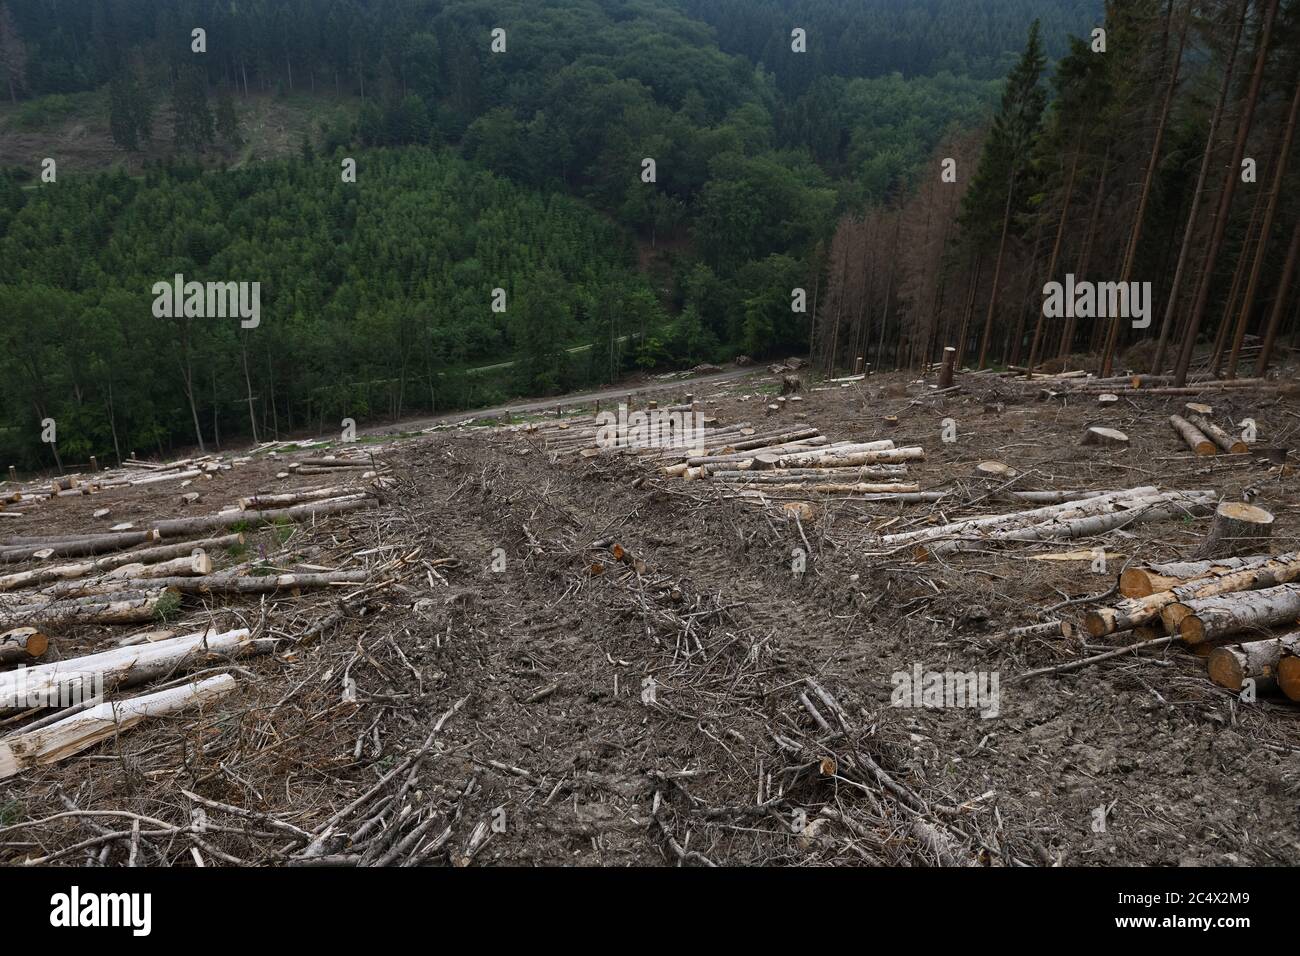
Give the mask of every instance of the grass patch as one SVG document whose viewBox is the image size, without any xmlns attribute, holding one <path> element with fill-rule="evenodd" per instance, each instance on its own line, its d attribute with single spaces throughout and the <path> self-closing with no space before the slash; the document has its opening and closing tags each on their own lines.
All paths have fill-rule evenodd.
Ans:
<svg viewBox="0 0 1300 956">
<path fill-rule="evenodd" d="M 24 806 L 21 801 L 15 800 L 0 802 L 0 826 L 8 826 L 16 824 L 22 821 L 26 815 Z"/>
<path fill-rule="evenodd" d="M 272 526 L 278 545 L 282 547 L 286 544 L 296 531 L 297 527 L 296 523 L 286 518 L 276 519 Z"/>
<path fill-rule="evenodd" d="M 175 592 L 168 592 L 163 595 L 156 608 L 155 613 L 157 619 L 165 623 L 178 615 L 181 609 L 182 602 L 181 595 Z"/>
</svg>

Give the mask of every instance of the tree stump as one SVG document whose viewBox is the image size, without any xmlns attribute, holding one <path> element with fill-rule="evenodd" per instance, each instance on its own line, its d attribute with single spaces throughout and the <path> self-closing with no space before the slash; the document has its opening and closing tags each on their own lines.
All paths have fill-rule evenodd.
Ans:
<svg viewBox="0 0 1300 956">
<path fill-rule="evenodd" d="M 1264 553 L 1268 551 L 1275 517 L 1263 508 L 1239 502 L 1223 502 L 1218 505 L 1208 536 L 1196 557 L 1203 558 L 1215 558 Z"/>
<path fill-rule="evenodd" d="M 955 348 L 951 347 L 945 347 L 943 355 L 943 362 L 940 372 L 938 385 L 939 389 L 945 389 L 951 387 L 954 383 L 955 362 L 957 353 Z"/>
<path fill-rule="evenodd" d="M 994 460 L 989 460 L 978 463 L 975 470 L 977 477 L 1005 480 L 1017 476 L 1017 471 L 1007 464 Z"/>
<path fill-rule="evenodd" d="M 1128 435 L 1116 429 L 1095 426 L 1089 428 L 1080 444 L 1088 445 L 1127 446 L 1129 442 Z"/>
</svg>

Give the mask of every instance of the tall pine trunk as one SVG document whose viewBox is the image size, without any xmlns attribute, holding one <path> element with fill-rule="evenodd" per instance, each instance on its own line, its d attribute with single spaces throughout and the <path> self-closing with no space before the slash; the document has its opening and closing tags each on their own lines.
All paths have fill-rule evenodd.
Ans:
<svg viewBox="0 0 1300 956">
<path fill-rule="evenodd" d="M 1297 78 L 1289 115 L 1281 147 L 1277 156 L 1275 173 L 1253 266 L 1235 331 L 1227 375 L 1230 379 L 1235 378 L 1245 333 L 1256 295 L 1281 192 L 1284 175 L 1287 169 L 1300 100 L 1300 78 Z"/>
<path fill-rule="evenodd" d="M 1274 20 L 1281 0 L 1270 0 L 1261 30 L 1256 61 L 1249 88 L 1238 125 L 1236 141 L 1220 198 L 1218 214 L 1200 278 L 1196 300 L 1187 328 L 1175 374 L 1175 385 L 1180 387 L 1185 384 L 1199 331 L 1208 303 L 1214 272 L 1221 250 L 1236 188 L 1260 90 Z"/>
</svg>

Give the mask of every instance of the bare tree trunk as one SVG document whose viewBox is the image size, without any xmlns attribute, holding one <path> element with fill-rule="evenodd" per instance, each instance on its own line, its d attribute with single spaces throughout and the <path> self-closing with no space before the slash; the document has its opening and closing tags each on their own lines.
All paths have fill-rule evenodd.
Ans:
<svg viewBox="0 0 1300 956">
<path fill-rule="evenodd" d="M 1099 223 L 1109 169 L 1111 147 L 1108 145 L 1103 161 L 1099 180 L 1078 269 L 1078 278 L 1085 279 L 1088 270 L 1093 246 Z M 1067 318 L 1060 346 L 1059 359 L 1063 362 L 1070 353 L 1074 338 L 1077 324 L 1077 317 L 1072 314 Z"/>
<path fill-rule="evenodd" d="M 999 286 L 1011 216 L 1016 182 L 1018 177 L 1018 168 L 1013 167 L 1009 182 L 998 250 L 990 295 L 990 301 L 983 332 L 977 368 L 983 369 L 985 366 L 995 311 L 998 302 Z"/>
<path fill-rule="evenodd" d="M 1242 0 L 1241 6 L 1218 99 L 1212 115 L 1204 153 L 1190 208 L 1158 341 L 1157 349 L 1151 371 L 1158 375 L 1163 371 L 1168 339 L 1173 325 L 1182 278 L 1193 243 L 1203 193 L 1215 146 L 1215 141 L 1224 111 L 1235 67 L 1241 35 L 1244 26 L 1249 0 Z"/>
<path fill-rule="evenodd" d="M 1292 238 L 1280 279 L 1272 313 L 1270 317 L 1256 366 L 1256 376 L 1262 376 L 1268 367 L 1285 311 L 1289 287 L 1296 271 L 1297 260 L 1300 256 L 1300 219 L 1298 219 L 1293 230 Z"/>
<path fill-rule="evenodd" d="M 1227 375 L 1228 379 L 1235 379 L 1241 350 L 1268 248 L 1268 242 L 1272 229 L 1285 172 L 1287 168 L 1300 101 L 1300 81 L 1297 81 L 1282 145 L 1276 161 L 1277 165 L 1252 270 L 1235 331 Z"/>
<path fill-rule="evenodd" d="M 1241 166 L 1257 103 L 1274 22 L 1280 0 L 1270 0 L 1261 30 L 1255 67 L 1239 122 L 1233 156 L 1227 170 L 1212 237 L 1205 258 L 1194 307 L 1187 328 L 1175 374 L 1175 388 L 1185 385 L 1196 341 L 1208 302 L 1214 269 L 1220 253 L 1236 189 L 1241 173 Z"/>
<path fill-rule="evenodd" d="M 1122 287 L 1130 281 L 1134 269 L 1146 211 L 1155 174 L 1158 165 L 1165 132 L 1177 83 L 1191 17 L 1190 1 L 1180 33 L 1179 42 L 1162 106 L 1131 232 L 1125 255 L 1120 282 Z M 1118 341 L 1121 317 L 1117 314 L 1112 319 L 1105 346 L 1100 375 L 1107 378 L 1112 374 L 1114 352 Z"/>
</svg>

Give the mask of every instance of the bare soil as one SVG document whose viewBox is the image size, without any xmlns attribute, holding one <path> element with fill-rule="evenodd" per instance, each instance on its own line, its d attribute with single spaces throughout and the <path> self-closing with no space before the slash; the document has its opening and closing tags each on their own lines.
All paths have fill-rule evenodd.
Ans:
<svg viewBox="0 0 1300 956">
<path fill-rule="evenodd" d="M 924 488 L 966 486 L 969 504 L 935 506 L 820 499 L 805 522 L 732 498 L 709 483 L 665 478 L 638 456 L 553 460 L 528 434 L 464 426 L 375 447 L 401 480 L 379 509 L 251 535 L 249 548 L 275 567 L 354 568 L 405 555 L 409 569 L 397 582 L 354 599 L 335 593 L 188 600 L 177 633 L 212 622 L 287 638 L 280 653 L 237 662 L 238 692 L 207 711 L 143 725 L 71 760 L 0 783 L 0 860 L 122 864 L 129 851 L 130 818 L 47 817 L 69 809 L 129 811 L 184 827 L 193 806 L 182 790 L 253 811 L 250 819 L 209 809 L 208 831 L 145 837 L 143 862 L 193 865 L 193 851 L 231 863 L 285 864 L 300 848 L 281 823 L 313 833 L 416 749 L 457 702 L 403 800 L 451 834 L 435 852 L 397 857 L 424 864 L 464 863 L 476 824 L 488 825 L 474 865 L 654 865 L 671 864 L 1274 865 L 1300 862 L 1300 708 L 1269 697 L 1248 705 L 1207 680 L 1203 660 L 1177 647 L 1017 683 L 1017 673 L 1090 655 L 1103 639 L 1007 640 L 998 632 L 1087 608 L 1045 609 L 1110 589 L 1123 563 L 1187 557 L 1205 536 L 1206 520 L 1143 524 L 1099 540 L 1015 546 L 922 564 L 878 548 L 874 534 L 1014 507 L 977 501 L 989 489 L 970 478 L 975 462 L 995 457 L 1020 469 L 1019 489 L 1213 488 L 1232 500 L 1249 487 L 1277 517 L 1277 549 L 1298 547 L 1300 520 L 1296 477 L 1273 477 L 1251 456 L 1194 458 L 1165 421 L 1187 399 L 1137 394 L 1103 410 L 1091 398 L 1048 403 L 991 377 L 965 376 L 961 394 L 934 398 L 899 373 L 841 387 L 810 381 L 796 415 L 839 441 L 884 438 L 925 447 L 929 458 L 912 471 Z M 275 480 L 282 462 L 258 460 L 204 483 L 202 503 L 185 508 L 167 484 L 53 501 L 5 525 L 8 534 L 71 533 L 93 527 L 92 510 L 112 507 L 107 523 L 212 512 L 248 493 L 328 484 L 316 476 Z M 1001 678 L 1000 713 L 891 707 L 892 674 L 921 670 L 995 671 Z M 1294 398 L 1212 395 L 1218 422 L 1255 418 L 1262 444 L 1296 446 L 1300 405 Z M 758 420 L 779 379 L 766 372 L 693 389 L 718 421 Z M 341 862 L 372 862 L 397 843 L 408 821 L 383 805 L 366 840 L 330 846 Z M 129 631 L 94 627 L 54 636 L 52 657 L 86 653 Z M 851 731 L 829 740 L 799 695 L 831 719 L 807 678 L 839 702 Z M 1112 557 L 1103 575 L 1083 561 L 1031 561 L 1031 555 L 1103 546 Z M 1107 424 L 1130 434 L 1131 449 L 1079 446 L 1089 424 Z M 609 540 L 645 563 L 641 573 L 610 558 Z M 805 573 L 791 570 L 796 548 L 808 553 Z M 333 610 L 343 617 L 317 635 L 312 631 Z M 940 440 L 946 418 L 956 424 L 956 442 Z"/>
</svg>

